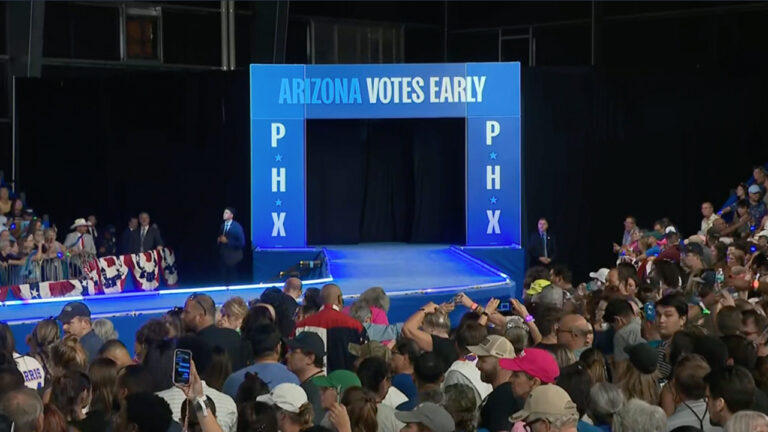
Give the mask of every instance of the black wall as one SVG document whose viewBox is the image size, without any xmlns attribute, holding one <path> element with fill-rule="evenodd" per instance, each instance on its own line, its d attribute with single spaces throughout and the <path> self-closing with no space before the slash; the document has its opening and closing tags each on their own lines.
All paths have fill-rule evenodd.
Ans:
<svg viewBox="0 0 768 432">
<path fill-rule="evenodd" d="M 734 185 L 748 177 L 754 164 L 767 162 L 768 86 L 763 69 L 654 68 L 648 69 L 535 68 L 523 70 L 523 126 L 524 232 L 534 229 L 536 217 L 547 216 L 560 240 L 563 261 L 571 265 L 579 280 L 589 271 L 612 263 L 611 242 L 620 239 L 623 217 L 633 213 L 643 227 L 666 215 L 688 233 L 698 229 L 700 201 L 722 202 Z M 249 231 L 249 165 L 248 82 L 244 71 L 231 73 L 193 73 L 127 74 L 95 79 L 29 80 L 21 81 L 19 114 L 23 188 L 36 211 L 50 214 L 59 227 L 68 226 L 74 218 L 92 212 L 122 228 L 128 216 L 146 208 L 160 226 L 169 244 L 176 248 L 184 282 L 209 280 L 216 254 L 214 241 L 222 207 L 230 204 L 240 210 L 237 216 Z M 320 243 L 377 240 L 361 235 L 341 238 L 338 224 L 328 219 L 335 207 L 321 208 L 323 201 L 342 206 L 346 196 L 332 196 L 340 181 L 324 163 L 339 163 L 331 138 L 321 142 L 310 137 L 326 133 L 332 122 L 309 123 L 308 172 L 310 239 Z M 394 240 L 431 241 L 446 233 L 433 233 L 429 224 L 410 224 L 410 231 L 392 229 Z M 461 157 L 433 164 L 432 179 L 446 179 Z M 415 134 L 406 121 L 407 139 L 436 146 L 441 135 Z M 360 189 L 380 186 L 360 169 Z M 464 180 L 458 169 L 447 192 Z M 451 233 L 460 240 L 463 235 L 462 221 Z M 403 153 L 414 157 L 413 148 L 401 143 Z M 337 137 L 353 133 L 343 127 L 335 131 Z M 449 226 L 457 226 L 457 218 L 448 217 Z"/>
</svg>

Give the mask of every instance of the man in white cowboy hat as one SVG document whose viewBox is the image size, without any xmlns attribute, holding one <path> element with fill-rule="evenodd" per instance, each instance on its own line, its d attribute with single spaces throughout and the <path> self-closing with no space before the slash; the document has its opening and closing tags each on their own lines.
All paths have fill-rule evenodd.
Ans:
<svg viewBox="0 0 768 432">
<path fill-rule="evenodd" d="M 88 232 L 90 225 L 84 218 L 78 218 L 70 228 L 75 231 L 68 234 L 64 241 L 64 245 L 72 254 L 81 254 L 85 253 L 95 255 L 96 253 L 96 249 L 93 237 Z"/>
</svg>

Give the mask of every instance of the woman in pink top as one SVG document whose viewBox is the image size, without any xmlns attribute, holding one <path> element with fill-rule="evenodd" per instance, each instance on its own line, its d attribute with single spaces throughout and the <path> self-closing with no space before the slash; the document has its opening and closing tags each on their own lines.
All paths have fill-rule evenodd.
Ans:
<svg viewBox="0 0 768 432">
<path fill-rule="evenodd" d="M 371 310 L 371 323 L 381 325 L 389 325 L 387 314 L 390 304 L 389 298 L 381 287 L 372 287 L 363 292 L 360 296 L 357 301 L 368 305 Z M 346 307 L 342 310 L 345 314 L 349 314 L 351 305 Z"/>
</svg>

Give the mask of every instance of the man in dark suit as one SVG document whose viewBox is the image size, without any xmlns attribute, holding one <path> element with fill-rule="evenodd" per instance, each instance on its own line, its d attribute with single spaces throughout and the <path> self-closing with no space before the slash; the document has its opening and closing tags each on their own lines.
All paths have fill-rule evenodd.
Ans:
<svg viewBox="0 0 768 432">
<path fill-rule="evenodd" d="M 556 258 L 557 251 L 555 238 L 548 231 L 548 221 L 544 218 L 538 219 L 538 230 L 530 235 L 527 247 L 529 258 L 530 266 L 542 265 L 547 266 Z"/>
<path fill-rule="evenodd" d="M 136 216 L 132 216 L 129 220 L 127 228 L 123 232 L 120 239 L 119 246 L 119 253 L 122 254 L 134 253 L 138 250 L 138 246 L 135 234 L 138 228 L 139 224 L 138 218 Z"/>
<path fill-rule="evenodd" d="M 238 222 L 234 221 L 234 208 L 228 207 L 224 209 L 223 218 L 224 221 L 221 226 L 217 240 L 219 245 L 220 265 L 221 275 L 224 283 L 228 284 L 236 280 L 237 274 L 237 266 L 243 258 L 243 249 L 245 245 L 245 235 L 242 227 Z"/>
<path fill-rule="evenodd" d="M 146 212 L 139 213 L 139 220 L 140 224 L 139 228 L 133 231 L 134 241 L 134 251 L 131 253 L 141 253 L 151 251 L 159 247 L 163 246 L 163 241 L 161 237 L 159 229 L 156 224 L 150 226 L 150 215 Z"/>
</svg>

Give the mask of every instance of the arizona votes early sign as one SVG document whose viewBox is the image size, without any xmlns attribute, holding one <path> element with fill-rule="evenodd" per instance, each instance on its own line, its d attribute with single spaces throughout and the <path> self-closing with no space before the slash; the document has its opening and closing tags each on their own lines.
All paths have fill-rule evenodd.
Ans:
<svg viewBox="0 0 768 432">
<path fill-rule="evenodd" d="M 304 119 L 379 118 L 421 118 L 466 117 L 466 245 L 519 245 L 521 237 L 520 199 L 520 63 L 469 63 L 462 64 L 316 65 L 251 65 L 251 77 L 252 237 L 254 245 L 261 247 L 306 247 L 305 128 Z"/>
</svg>

